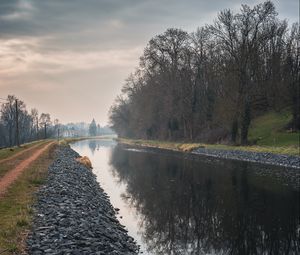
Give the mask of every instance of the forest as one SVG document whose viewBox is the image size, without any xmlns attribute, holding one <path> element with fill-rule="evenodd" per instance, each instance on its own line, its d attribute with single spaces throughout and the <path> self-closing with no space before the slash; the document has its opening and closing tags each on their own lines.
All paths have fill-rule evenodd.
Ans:
<svg viewBox="0 0 300 255">
<path fill-rule="evenodd" d="M 300 127 L 299 94 L 299 72 L 300 68 L 299 49 L 300 34 L 298 23 L 290 24 L 285 20 L 280 20 L 274 4 L 270 0 L 252 7 L 243 4 L 238 14 L 229 9 L 220 12 L 213 23 L 199 28 L 191 34 L 176 28 L 171 28 L 151 39 L 145 48 L 138 67 L 127 79 L 122 89 L 122 93 L 117 98 L 110 110 L 110 122 L 112 127 L 120 137 L 147 139 L 199 141 L 206 142 L 226 142 L 234 144 L 249 144 L 248 134 L 251 121 L 255 118 L 267 112 L 272 111 L 278 112 L 284 109 L 291 112 L 292 119 L 285 128 L 291 132 L 297 132 Z"/>
<path fill-rule="evenodd" d="M 49 113 L 43 113 L 39 114 L 38 110 L 34 108 L 28 111 L 25 103 L 13 95 L 8 95 L 6 99 L 1 99 L 0 112 L 0 148 L 5 147 L 11 147 L 15 145 L 19 145 L 36 140 L 49 138 L 54 136 L 55 138 L 58 131 L 60 123 L 58 119 L 51 120 L 51 117 Z"/>
<path fill-rule="evenodd" d="M 107 126 L 102 127 L 93 119 L 90 124 L 82 122 L 76 123 L 61 124 L 57 118 L 51 119 L 51 115 L 48 113 L 43 113 L 39 114 L 39 111 L 35 108 L 28 111 L 25 102 L 12 95 L 8 95 L 6 99 L 1 98 L 0 105 L 0 148 L 10 147 L 23 144 L 29 142 L 44 139 L 66 137 L 80 137 L 113 134 L 112 130 Z"/>
</svg>

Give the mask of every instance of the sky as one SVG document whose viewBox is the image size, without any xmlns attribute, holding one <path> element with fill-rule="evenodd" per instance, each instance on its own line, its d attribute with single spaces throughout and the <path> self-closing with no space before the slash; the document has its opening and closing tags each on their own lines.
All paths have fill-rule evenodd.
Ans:
<svg viewBox="0 0 300 255">
<path fill-rule="evenodd" d="M 238 12 L 241 4 L 247 4 L 251 6 L 264 1 L 256 0 L 246 0 L 242 1 L 234 0 L 0 0 L 0 98 L 4 98 L 9 94 L 13 94 L 26 103 L 29 109 L 35 107 L 41 112 L 50 113 L 53 119 L 58 118 L 63 123 L 84 121 L 89 123 L 93 118 L 102 125 L 108 124 L 108 112 L 116 97 L 120 92 L 125 80 L 137 67 L 144 48 L 149 40 L 156 35 L 162 33 L 168 28 L 175 27 L 191 33 L 201 26 L 212 23 L 219 11 L 228 8 Z M 273 0 L 280 18 L 288 20 L 289 24 L 299 20 L 299 0 Z"/>
</svg>

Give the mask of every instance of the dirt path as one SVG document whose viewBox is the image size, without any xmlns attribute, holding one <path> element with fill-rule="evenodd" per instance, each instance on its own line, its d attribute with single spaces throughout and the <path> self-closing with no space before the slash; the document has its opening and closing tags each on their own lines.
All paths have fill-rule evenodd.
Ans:
<svg viewBox="0 0 300 255">
<path fill-rule="evenodd" d="M 8 188 L 20 175 L 30 164 L 34 161 L 54 143 L 55 142 L 52 142 L 47 144 L 43 147 L 34 151 L 32 155 L 26 159 L 24 160 L 18 165 L 3 176 L 0 180 L 0 198 L 5 194 Z"/>
<path fill-rule="evenodd" d="M 37 144 L 32 146 L 17 153 L 12 156 L 9 157 L 4 159 L 0 160 L 0 164 L 14 159 L 26 152 L 27 152 L 41 145 L 43 143 L 37 143 Z"/>
</svg>

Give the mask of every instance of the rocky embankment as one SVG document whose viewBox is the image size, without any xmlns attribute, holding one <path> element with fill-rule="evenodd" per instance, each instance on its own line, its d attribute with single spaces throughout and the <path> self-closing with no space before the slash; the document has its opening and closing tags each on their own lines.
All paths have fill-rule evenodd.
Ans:
<svg viewBox="0 0 300 255">
<path fill-rule="evenodd" d="M 106 254 L 138 254 L 138 248 L 132 237 L 128 236 L 127 232 L 124 228 L 118 221 L 115 215 L 116 211 L 109 202 L 109 198 L 97 182 L 95 176 L 91 171 L 74 159 L 80 155 L 67 146 L 60 146 L 56 152 L 56 157 L 49 169 L 49 173 L 46 184 L 42 187 L 38 193 L 38 199 L 34 209 L 35 213 L 35 217 L 32 230 L 27 240 L 29 254 Z"/>
<path fill-rule="evenodd" d="M 202 148 L 198 148 L 191 153 L 195 154 L 209 156 L 213 156 L 213 157 L 229 159 L 260 163 L 280 166 L 296 168 L 300 169 L 300 157 L 298 156 L 280 155 L 269 153 L 252 152 L 248 151 L 232 150 L 222 150 L 220 149 L 218 150 Z"/>
</svg>

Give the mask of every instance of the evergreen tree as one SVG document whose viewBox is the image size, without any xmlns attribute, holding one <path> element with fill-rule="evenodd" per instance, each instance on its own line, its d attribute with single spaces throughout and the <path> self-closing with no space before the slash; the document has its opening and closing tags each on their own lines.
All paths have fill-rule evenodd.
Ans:
<svg viewBox="0 0 300 255">
<path fill-rule="evenodd" d="M 89 127 L 89 135 L 92 136 L 96 136 L 97 134 L 97 126 L 95 120 L 93 119 Z"/>
</svg>

